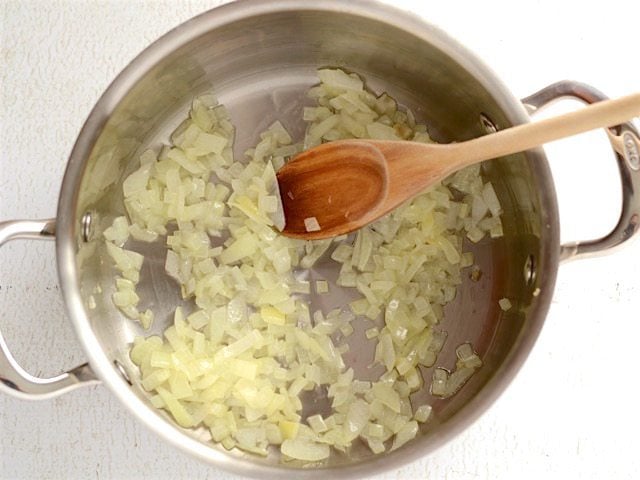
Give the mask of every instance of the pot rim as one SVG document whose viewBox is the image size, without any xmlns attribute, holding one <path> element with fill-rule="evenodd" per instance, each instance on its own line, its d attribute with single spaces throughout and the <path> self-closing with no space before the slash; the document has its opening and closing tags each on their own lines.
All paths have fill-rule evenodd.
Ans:
<svg viewBox="0 0 640 480">
<path fill-rule="evenodd" d="M 205 12 L 181 24 L 158 39 L 132 60 L 112 82 L 95 105 L 83 126 L 72 150 L 62 182 L 57 213 L 56 247 L 59 279 L 66 306 L 82 346 L 95 373 L 116 396 L 142 423 L 166 441 L 200 459 L 237 474 L 261 478 L 281 476 L 285 472 L 295 471 L 296 478 L 316 478 L 334 471 L 344 478 L 362 476 L 401 467 L 439 448 L 468 427 L 488 409 L 511 382 L 529 354 L 540 332 L 551 301 L 558 267 L 559 237 L 557 205 L 549 168 L 541 148 L 530 153 L 541 158 L 528 160 L 531 169 L 538 178 L 548 178 L 551 187 L 542 193 L 549 208 L 548 244 L 551 254 L 539 259 L 539 270 L 544 271 L 546 281 L 540 285 L 540 295 L 521 334 L 522 342 L 511 352 L 478 394 L 470 400 L 463 410 L 446 423 L 446 429 L 429 439 L 429 444 L 416 440 L 395 451 L 371 458 L 353 465 L 342 465 L 305 470 L 255 463 L 248 457 L 235 457 L 204 444 L 167 422 L 159 421 L 157 413 L 140 399 L 106 355 L 93 332 L 81 298 L 77 272 L 76 247 L 80 222 L 76 217 L 79 187 L 92 149 L 102 130 L 123 97 L 157 64 L 172 52 L 208 32 L 248 17 L 286 11 L 328 11 L 355 15 L 395 26 L 440 49 L 467 70 L 489 91 L 508 119 L 514 124 L 529 122 L 530 118 L 522 104 L 484 63 L 449 35 L 416 15 L 376 1 L 366 0 L 341 1 L 337 0 L 238 0 Z"/>
</svg>

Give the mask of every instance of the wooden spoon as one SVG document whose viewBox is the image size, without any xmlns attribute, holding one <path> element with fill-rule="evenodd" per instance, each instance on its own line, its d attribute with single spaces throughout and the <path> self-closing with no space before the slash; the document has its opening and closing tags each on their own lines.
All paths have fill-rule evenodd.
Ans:
<svg viewBox="0 0 640 480">
<path fill-rule="evenodd" d="M 622 98 L 595 103 L 576 111 L 532 123 L 520 125 L 464 142 L 449 144 L 425 144 L 407 141 L 365 140 L 341 140 L 324 144 L 301 153 L 280 169 L 277 174 L 286 222 L 283 234 L 290 237 L 305 239 L 321 239 L 348 233 L 367 225 L 454 172 L 475 163 L 523 151 L 548 142 L 598 128 L 620 124 L 640 113 L 640 92 Z"/>
</svg>

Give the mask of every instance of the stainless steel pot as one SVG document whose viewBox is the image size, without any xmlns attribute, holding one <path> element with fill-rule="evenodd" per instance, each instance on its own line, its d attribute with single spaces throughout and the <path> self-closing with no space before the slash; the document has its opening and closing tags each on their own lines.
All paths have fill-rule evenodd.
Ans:
<svg viewBox="0 0 640 480">
<path fill-rule="evenodd" d="M 0 243 L 16 238 L 56 238 L 58 269 L 67 308 L 90 362 L 53 379 L 36 379 L 19 368 L 0 336 L 0 388 L 7 393 L 27 398 L 46 398 L 101 380 L 143 423 L 171 443 L 203 459 L 227 469 L 262 478 L 284 474 L 277 458 L 260 459 L 201 441 L 198 433 L 178 428 L 167 416 L 153 408 L 138 385 L 137 372 L 127 356 L 132 337 L 141 333 L 113 307 L 110 300 L 113 273 L 100 247 L 101 232 L 122 211 L 120 182 L 133 167 L 135 152 L 164 140 L 195 94 L 211 89 L 227 105 L 238 128 L 237 154 L 255 142 L 257 134 L 276 118 L 284 119 L 295 135 L 304 92 L 315 80 L 315 68 L 326 65 L 341 66 L 364 75 L 375 90 L 386 90 L 423 118 L 438 140 L 445 142 L 476 137 L 494 129 L 529 121 L 529 114 L 551 101 L 568 95 L 591 103 L 605 97 L 586 85 L 564 82 L 553 85 L 519 102 L 481 62 L 449 37 L 415 17 L 369 1 L 242 1 L 208 12 L 180 26 L 149 47 L 122 72 L 98 102 L 82 130 L 70 158 L 63 183 L 56 220 L 1 222 Z M 557 207 L 552 180 L 541 149 L 487 163 L 483 172 L 494 184 L 504 208 L 505 238 L 470 246 L 484 274 L 478 282 L 464 281 L 453 304 L 449 305 L 444 325 L 450 336 L 438 364 L 451 365 L 456 344 L 470 340 L 486 364 L 455 397 L 434 402 L 435 415 L 418 438 L 396 452 L 375 458 L 363 448 L 333 459 L 330 468 L 339 468 L 341 476 L 354 476 L 393 468 L 434 450 L 470 424 L 496 399 L 520 368 L 537 337 L 550 302 L 559 261 L 608 251 L 636 234 L 640 217 L 638 154 L 631 125 L 621 125 L 610 130 L 623 188 L 622 215 L 610 235 L 595 241 L 560 245 Z M 163 274 L 161 253 L 150 248 L 143 276 L 143 297 L 152 298 L 157 312 L 169 312 L 178 296 Z M 497 307 L 497 300 L 504 296 L 513 299 L 515 307 L 505 314 Z M 296 472 L 296 478 L 328 475 L 325 468 Z M 157 321 L 155 333 L 166 326 Z"/>
</svg>

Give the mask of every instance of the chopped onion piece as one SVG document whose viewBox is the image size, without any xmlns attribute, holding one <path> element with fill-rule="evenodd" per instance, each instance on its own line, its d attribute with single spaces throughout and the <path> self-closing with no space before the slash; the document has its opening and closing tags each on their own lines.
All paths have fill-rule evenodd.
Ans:
<svg viewBox="0 0 640 480">
<path fill-rule="evenodd" d="M 320 231 L 321 227 L 316 217 L 309 217 L 304 219 L 305 230 L 308 232 Z"/>
<path fill-rule="evenodd" d="M 321 433 L 326 432 L 329 428 L 321 415 L 317 414 L 307 418 L 307 421 L 311 428 L 317 433 Z"/>
<path fill-rule="evenodd" d="M 379 331 L 378 328 L 374 327 L 373 328 L 367 329 L 365 332 L 365 334 L 366 338 L 370 340 L 378 336 L 379 335 Z"/>
<path fill-rule="evenodd" d="M 432 395 L 439 396 L 445 396 L 447 391 L 447 387 L 448 373 L 446 370 L 440 368 L 436 368 L 433 373 L 432 381 L 431 386 L 431 391 Z"/>
<path fill-rule="evenodd" d="M 297 437 L 300 426 L 299 422 L 294 422 L 286 420 L 279 421 L 279 428 L 283 439 L 293 439 Z"/>
<path fill-rule="evenodd" d="M 322 69 L 317 71 L 320 81 L 328 87 L 343 89 L 348 91 L 353 90 L 359 91 L 363 90 L 363 81 L 355 75 L 350 75 L 339 69 Z"/>
<path fill-rule="evenodd" d="M 456 393 L 473 374 L 475 369 L 468 367 L 463 366 L 462 368 L 458 368 L 451 374 L 447 380 L 446 384 L 446 388 L 444 396 L 448 397 Z"/>
<path fill-rule="evenodd" d="M 270 306 L 262 306 L 260 312 L 260 314 L 263 320 L 268 323 L 278 325 L 284 325 L 286 321 L 285 315 L 281 311 L 274 307 Z"/>
<path fill-rule="evenodd" d="M 155 242 L 158 238 L 158 234 L 152 231 L 144 229 L 137 224 L 135 223 L 129 226 L 129 234 L 135 239 L 140 241 L 149 242 Z"/>
<path fill-rule="evenodd" d="M 153 322 L 154 318 L 154 312 L 149 309 L 148 309 L 144 312 L 140 313 L 137 318 L 144 329 L 146 330 L 150 328 Z"/>
<path fill-rule="evenodd" d="M 370 437 L 383 437 L 384 433 L 384 428 L 382 425 L 374 423 L 369 423 L 368 426 L 367 435 Z"/>
<path fill-rule="evenodd" d="M 385 405 L 397 413 L 401 412 L 400 411 L 400 398 L 397 392 L 390 386 L 384 383 L 378 382 L 373 384 L 372 389 L 375 398 L 379 400 Z"/>
<path fill-rule="evenodd" d="M 417 408 L 414 414 L 414 419 L 419 422 L 421 423 L 425 423 L 428 419 L 430 416 L 432 412 L 432 408 L 429 404 L 424 404 Z"/>
<path fill-rule="evenodd" d="M 329 445 L 318 443 L 302 438 L 297 438 L 295 439 L 288 439 L 284 440 L 281 446 L 281 450 L 283 454 L 291 458 L 305 461 L 314 462 L 323 460 L 329 457 L 330 453 Z"/>
<path fill-rule="evenodd" d="M 315 284 L 316 288 L 316 293 L 321 294 L 325 294 L 329 292 L 329 285 L 327 281 L 325 280 L 317 280 Z"/>
<path fill-rule="evenodd" d="M 367 443 L 369 447 L 374 454 L 379 454 L 384 452 L 385 448 L 384 443 L 380 440 L 372 438 L 368 438 Z"/>
<path fill-rule="evenodd" d="M 392 445 L 391 449 L 392 451 L 400 447 L 415 437 L 419 429 L 417 422 L 412 420 L 403 425 L 401 429 L 397 432 Z"/>
<path fill-rule="evenodd" d="M 482 193 L 482 197 L 484 201 L 494 217 L 498 217 L 501 213 L 502 209 L 492 184 L 490 183 L 486 183 L 483 188 Z"/>
<path fill-rule="evenodd" d="M 166 406 L 171 413 L 176 422 L 183 427 L 190 427 L 195 425 L 193 419 L 186 409 L 173 394 L 161 387 L 157 387 L 157 391 Z"/>
<path fill-rule="evenodd" d="M 503 311 L 507 311 L 511 309 L 512 308 L 512 304 L 510 300 L 509 299 L 505 297 L 506 298 L 501 298 L 498 302 L 498 303 L 500 307 Z"/>
<path fill-rule="evenodd" d="M 456 354 L 457 358 L 464 362 L 470 358 L 475 355 L 472 348 L 471 344 L 467 343 L 466 343 L 459 345 L 456 349 Z"/>
<path fill-rule="evenodd" d="M 129 225 L 125 216 L 121 216 L 114 219 L 111 226 L 106 229 L 103 234 L 106 239 L 113 242 L 116 246 L 122 247 L 126 242 L 128 238 L 129 234 Z"/>
</svg>

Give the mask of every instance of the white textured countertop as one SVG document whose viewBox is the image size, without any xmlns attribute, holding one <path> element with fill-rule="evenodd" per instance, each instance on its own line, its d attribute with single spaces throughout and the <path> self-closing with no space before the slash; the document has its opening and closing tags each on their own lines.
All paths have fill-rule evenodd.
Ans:
<svg viewBox="0 0 640 480">
<path fill-rule="evenodd" d="M 636 391 L 640 329 L 640 242 L 636 242 L 611 256 L 562 265 L 555 295 L 543 332 L 522 372 L 491 410 L 463 434 L 433 455 L 376 479 L 611 479 L 636 479 L 640 470 L 639 442 L 640 420 Z M 90 109 L 115 75 L 140 51 L 171 27 L 221 2 L 215 1 L 68 1 L 0 0 L 0 219 L 53 217 L 67 156 Z M 611 2 L 558 1 L 500 2 L 437 2 L 397 0 L 393 3 L 421 14 L 472 49 L 491 66 L 519 98 L 555 81 L 568 78 L 589 82 L 613 97 L 640 90 L 637 28 L 640 11 L 638 0 Z M 0 395 L 0 477 L 22 479 L 101 478 L 234 479 L 238 477 L 199 463 L 160 441 L 136 421 L 104 386 L 91 386 L 49 401 L 29 402 Z M 57 283 L 53 243 L 13 242 L 0 249 L 0 330 L 23 368 L 36 375 L 51 376 L 83 362 L 85 358 L 67 319 Z M 557 181 L 564 241 L 601 235 L 614 223 L 619 211 L 620 188 L 612 156 L 602 131 L 553 144 L 546 149 Z M 552 111 L 575 108 L 575 104 L 567 101 Z"/>
</svg>

